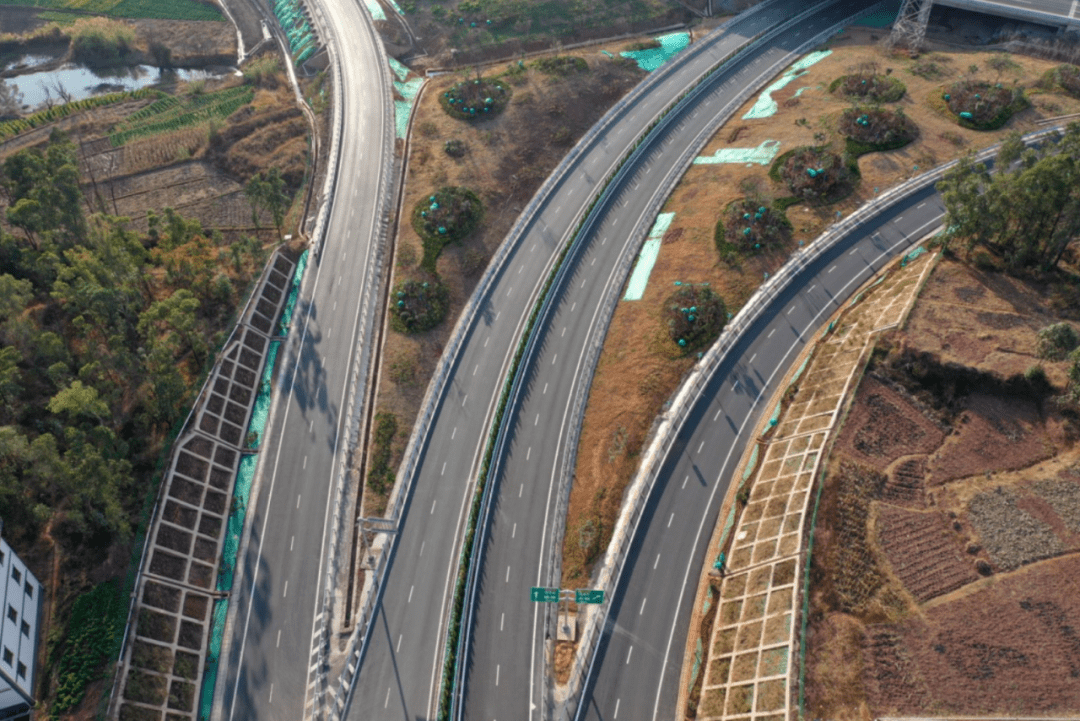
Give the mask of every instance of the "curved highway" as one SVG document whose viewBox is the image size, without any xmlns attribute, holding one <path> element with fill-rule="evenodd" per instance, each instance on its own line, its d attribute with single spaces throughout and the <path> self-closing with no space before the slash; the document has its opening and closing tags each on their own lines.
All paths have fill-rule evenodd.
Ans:
<svg viewBox="0 0 1080 721">
<path fill-rule="evenodd" d="M 620 110 L 606 131 L 595 136 L 541 203 L 492 284 L 475 322 L 466 329 L 466 338 L 427 435 L 420 443 L 421 460 L 402 517 L 378 608 L 360 658 L 360 668 L 350 692 L 346 713 L 351 720 L 407 719 L 435 716 L 446 633 L 446 622 L 461 545 L 462 524 L 496 402 L 524 322 L 559 250 L 563 247 L 596 188 L 637 140 L 644 128 L 707 69 L 758 34 L 806 8 L 800 0 L 778 0 L 755 9 L 718 36 L 691 47 L 639 101 Z M 491 699 L 501 699 L 502 690 L 517 700 L 508 718 L 534 718 L 540 686 L 526 692 L 534 648 L 528 641 L 520 648 L 514 680 L 491 685 Z M 530 533 L 529 547 L 538 544 L 551 519 L 545 513 L 549 485 L 531 479 L 505 492 L 530 504 L 530 514 L 514 521 Z M 500 568 L 501 591 L 528 604 L 528 586 L 538 581 L 537 553 L 525 550 L 529 560 L 518 565 L 517 573 Z M 543 432 L 559 422 L 552 415 L 540 421 L 530 418 L 530 427 Z M 527 460 L 539 465 L 540 457 L 523 448 Z M 567 312 L 585 318 L 584 309 L 574 308 Z M 575 334 L 586 329 L 591 319 L 575 327 Z M 604 267 L 589 269 L 606 277 Z M 510 540 L 525 542 L 520 533 Z"/>
<path fill-rule="evenodd" d="M 358 339 L 372 337 L 359 311 L 364 294 L 378 292 L 374 254 L 380 228 L 380 201 L 393 160 L 393 128 L 386 113 L 390 99 L 385 57 L 361 4 L 344 0 L 324 0 L 323 9 L 337 39 L 334 43 L 343 81 L 343 128 L 335 184 L 322 249 L 308 264 L 289 340 L 279 355 L 274 403 L 259 457 L 258 478 L 253 489 L 229 609 L 213 716 L 217 720 L 279 719 L 293 721 L 310 716 L 312 647 L 323 619 L 315 616 L 321 600 L 331 499 L 337 479 L 336 462 L 345 450 L 340 439 L 348 410 L 345 406 Z"/>
</svg>

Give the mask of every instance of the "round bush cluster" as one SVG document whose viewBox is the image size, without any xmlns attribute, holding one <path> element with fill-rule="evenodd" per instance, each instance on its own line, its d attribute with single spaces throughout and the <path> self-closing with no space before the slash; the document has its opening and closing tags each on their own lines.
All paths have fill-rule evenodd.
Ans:
<svg viewBox="0 0 1080 721">
<path fill-rule="evenodd" d="M 462 81 L 443 93 L 439 98 L 441 106 L 445 112 L 455 118 L 472 121 L 496 116 L 503 111 L 509 102 L 511 95 L 510 87 L 502 80 L 491 78 L 483 78 Z"/>
<path fill-rule="evenodd" d="M 833 202 L 849 194 L 858 178 L 840 156 L 823 148 L 811 147 L 802 147 L 794 150 L 779 159 L 782 163 L 779 169 L 780 174 L 793 196 L 809 201 L 819 203 Z"/>
<path fill-rule="evenodd" d="M 716 241 L 718 249 L 724 257 L 732 253 L 745 254 L 754 254 L 788 241 L 791 236 L 791 225 L 783 211 L 771 207 L 754 198 L 742 198 L 729 204 L 718 222 L 716 233 Z"/>
<path fill-rule="evenodd" d="M 942 97 L 950 111 L 959 118 L 959 122 L 962 126 L 978 130 L 991 130 L 999 128 L 1007 122 L 1014 113 L 1026 106 L 1026 101 L 1021 90 L 1015 90 L 1002 87 L 1000 83 L 994 84 L 985 81 L 963 80 L 952 84 L 944 93 Z"/>
<path fill-rule="evenodd" d="M 395 285 L 390 298 L 391 325 L 396 330 L 403 333 L 419 333 L 430 329 L 442 321 L 446 315 L 449 303 L 449 294 L 447 288 L 439 281 L 404 280 Z"/>
<path fill-rule="evenodd" d="M 445 142 L 444 151 L 448 156 L 455 158 L 461 158 L 467 153 L 467 146 L 464 141 L 457 139 L 450 139 Z"/>
<path fill-rule="evenodd" d="M 846 97 L 879 103 L 884 102 L 895 102 L 900 100 L 906 92 L 906 86 L 898 79 L 890 76 L 870 73 L 861 73 L 842 76 L 834 80 L 830 86 L 831 91 L 838 91 Z"/>
<path fill-rule="evenodd" d="M 417 202 L 412 212 L 412 226 L 422 239 L 424 251 L 421 267 L 430 272 L 435 272 L 437 258 L 446 244 L 466 238 L 479 224 L 483 217 L 483 204 L 475 192 L 468 188 L 457 186 L 446 186 Z"/>
<path fill-rule="evenodd" d="M 718 337 L 727 321 L 726 308 L 721 298 L 706 284 L 682 284 L 665 302 L 664 314 L 667 320 L 669 337 L 684 352 L 688 353 L 708 345 Z"/>
<path fill-rule="evenodd" d="M 1080 98 L 1080 67 L 1070 64 L 1063 64 L 1053 71 L 1058 84 L 1070 95 L 1075 98 Z"/>
<path fill-rule="evenodd" d="M 856 156 L 862 152 L 897 149 L 913 141 L 918 135 L 918 126 L 900 109 L 855 106 L 846 110 L 842 113 L 838 127 L 840 133 L 857 144 L 856 148 L 849 148 Z"/>
</svg>

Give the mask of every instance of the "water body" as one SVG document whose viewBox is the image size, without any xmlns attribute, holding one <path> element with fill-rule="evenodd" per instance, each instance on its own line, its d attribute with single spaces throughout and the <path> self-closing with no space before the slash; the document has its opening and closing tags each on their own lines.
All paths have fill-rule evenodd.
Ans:
<svg viewBox="0 0 1080 721">
<path fill-rule="evenodd" d="M 149 65 L 127 66 L 99 69 L 92 69 L 73 63 L 67 63 L 56 69 L 25 73 L 4 80 L 23 94 L 23 103 L 33 110 L 50 98 L 55 102 L 63 102 L 58 87 L 63 89 L 75 101 L 99 94 L 133 90 L 154 84 L 217 78 L 236 72 L 234 68 L 214 67 L 193 69 L 185 68 L 162 70 Z M 43 64 L 49 59 L 36 56 L 26 56 L 11 63 L 10 68 L 19 65 L 30 67 Z"/>
</svg>

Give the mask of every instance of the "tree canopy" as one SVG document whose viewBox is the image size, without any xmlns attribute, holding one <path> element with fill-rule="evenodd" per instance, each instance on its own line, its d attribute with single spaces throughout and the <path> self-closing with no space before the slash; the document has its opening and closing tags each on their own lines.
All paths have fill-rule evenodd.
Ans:
<svg viewBox="0 0 1080 721">
<path fill-rule="evenodd" d="M 948 171 L 938 185 L 946 206 L 947 238 L 964 242 L 969 253 L 980 245 L 1000 257 L 1008 271 L 1027 269 L 1047 271 L 1057 268 L 1068 247 L 1080 236 L 1080 124 L 1072 123 L 1056 141 L 1048 141 L 1035 148 L 1026 147 L 1018 133 L 1011 134 L 1002 144 L 995 162 L 995 173 L 969 155 Z"/>
</svg>

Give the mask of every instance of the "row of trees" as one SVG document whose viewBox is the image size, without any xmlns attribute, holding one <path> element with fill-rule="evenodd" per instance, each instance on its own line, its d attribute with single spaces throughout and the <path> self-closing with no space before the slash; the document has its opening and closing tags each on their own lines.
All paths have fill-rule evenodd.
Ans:
<svg viewBox="0 0 1080 721">
<path fill-rule="evenodd" d="M 1000 257 L 1009 271 L 1033 269 L 1045 272 L 1057 268 L 1064 255 L 1080 234 L 1080 124 L 1072 123 L 1058 141 L 1044 143 L 1036 148 L 1028 148 L 1016 132 L 1005 139 L 994 163 L 997 172 L 991 174 L 985 164 L 975 162 L 971 156 L 963 158 L 938 184 L 946 206 L 947 242 L 956 239 L 965 243 L 968 253 L 980 245 Z"/>
<path fill-rule="evenodd" d="M 260 245 L 251 239 L 226 246 L 219 235 L 205 233 L 198 222 L 187 220 L 171 210 L 149 215 L 146 234 L 130 231 L 126 219 L 84 214 L 75 145 L 55 131 L 46 148 L 22 151 L 3 161 L 0 189 L 14 233 L 0 232 L 0 513 L 9 532 L 32 534 L 50 519 L 61 521 L 74 550 L 82 540 L 97 538 L 96 546 L 129 536 L 131 513 L 141 499 L 167 430 L 177 422 L 188 404 L 190 392 L 236 309 L 239 287 L 249 282 L 265 258 Z"/>
</svg>

